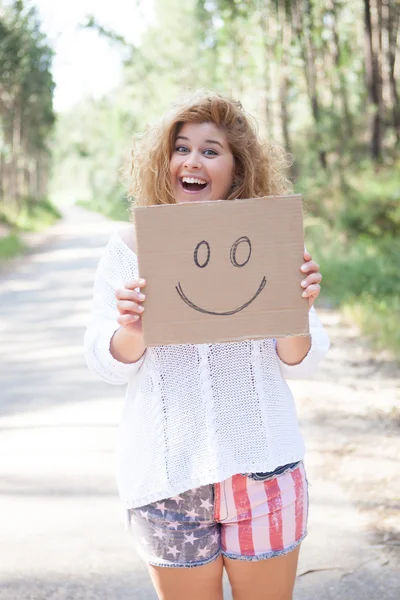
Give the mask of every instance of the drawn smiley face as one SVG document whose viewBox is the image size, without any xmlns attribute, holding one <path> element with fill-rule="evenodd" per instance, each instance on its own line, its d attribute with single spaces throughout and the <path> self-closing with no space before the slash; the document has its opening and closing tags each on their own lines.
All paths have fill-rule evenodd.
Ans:
<svg viewBox="0 0 400 600">
<path fill-rule="evenodd" d="M 266 278 L 264 275 L 260 284 L 254 295 L 246 302 L 240 306 L 232 310 L 222 312 L 210 311 L 198 306 L 187 297 L 183 291 L 180 281 L 175 288 L 182 300 L 190 307 L 199 312 L 212 315 L 223 316 L 229 316 L 241 311 L 251 304 L 263 290 L 267 282 Z M 252 249 L 250 239 L 246 236 L 242 236 L 235 241 L 230 250 L 230 260 L 233 266 L 239 268 L 245 267 L 251 258 Z M 197 267 L 202 268 L 206 268 L 210 261 L 211 255 L 210 244 L 205 240 L 203 240 L 196 245 L 193 258 Z"/>
</svg>

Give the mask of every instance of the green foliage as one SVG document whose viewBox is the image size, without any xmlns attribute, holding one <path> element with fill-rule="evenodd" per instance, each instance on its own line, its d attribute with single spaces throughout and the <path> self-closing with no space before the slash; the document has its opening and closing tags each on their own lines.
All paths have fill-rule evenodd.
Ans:
<svg viewBox="0 0 400 600">
<path fill-rule="evenodd" d="M 130 221 L 130 204 L 127 199 L 123 197 L 118 197 L 120 198 L 110 200 L 105 202 L 100 199 L 93 199 L 85 202 L 83 201 L 77 201 L 77 204 L 89 210 L 100 213 L 113 220 L 118 221 Z"/>
<path fill-rule="evenodd" d="M 400 313 L 400 297 L 397 295 L 393 295 L 377 298 L 365 292 L 358 300 L 354 299 L 344 306 L 344 312 L 359 325 L 364 333 L 368 336 L 375 347 L 380 350 L 391 351 L 396 358 L 400 358 L 400 329 L 399 325 Z"/>
<path fill-rule="evenodd" d="M 374 238 L 380 238 L 385 235 L 396 237 L 400 235 L 400 163 L 389 168 L 372 169 L 367 167 L 354 174 L 348 173 L 348 184 L 345 190 L 345 200 L 339 212 L 339 218 L 342 228 L 356 235 L 364 234 Z"/>
<path fill-rule="evenodd" d="M 20 232 L 27 231 L 41 231 L 59 219 L 61 215 L 58 209 L 47 199 L 43 198 L 38 201 L 34 201 L 30 198 L 25 198 L 22 202 L 21 206 L 18 210 L 10 209 L 5 206 L 0 208 L 0 222 L 5 224 Z"/>
<path fill-rule="evenodd" d="M 30 6 L 23 0 L 13 0 L 0 10 L 0 197 L 0 206 L 6 203 L 16 211 L 24 205 L 23 197 L 36 201 L 46 194 L 49 166 L 49 153 L 48 144 L 49 136 L 55 121 L 53 106 L 54 83 L 51 72 L 53 52 L 40 29 L 41 25 L 35 8 Z"/>
<path fill-rule="evenodd" d="M 364 294 L 377 298 L 393 295 L 400 295 L 400 275 L 398 266 L 400 262 L 400 241 L 395 241 L 389 238 L 379 241 L 372 241 L 367 238 L 360 238 L 349 242 L 342 239 L 333 232 L 327 235 L 325 230 L 324 240 L 318 242 L 306 233 L 306 243 L 320 264 L 324 279 L 323 289 L 325 294 L 338 305 L 346 303 L 356 298 L 362 298 Z M 319 231 L 319 236 L 323 237 Z"/>
<path fill-rule="evenodd" d="M 326 172 L 313 168 L 311 163 L 301 164 L 301 176 L 295 184 L 296 191 L 303 194 L 308 213 L 321 219 L 331 227 L 345 234 L 346 238 L 352 238 L 362 235 L 378 240 L 385 236 L 397 237 L 400 233 L 400 163 L 377 169 L 368 162 L 364 162 L 360 165 L 353 164 L 344 171 L 331 169 Z"/>
<path fill-rule="evenodd" d="M 0 237 L 0 261 L 8 260 L 25 252 L 25 245 L 20 235 L 26 232 L 38 232 L 45 229 L 59 219 L 62 216 L 58 210 L 48 199 L 44 198 L 38 201 L 26 198 L 18 211 L 7 209 L 4 206 L 0 208 L 0 223 L 4 224 L 10 229 L 10 233 L 4 237 Z"/>
<path fill-rule="evenodd" d="M 55 166 L 53 171 L 52 196 L 56 203 L 68 200 L 72 197 L 102 208 L 102 212 L 107 212 L 106 204 L 118 202 L 122 193 L 119 181 L 121 177 L 121 167 L 127 159 L 131 142 L 132 132 L 137 126 L 135 113 L 128 109 L 129 103 L 125 94 L 116 92 L 109 97 L 97 102 L 87 99 L 58 120 L 53 143 L 53 153 Z"/>
<path fill-rule="evenodd" d="M 16 233 L 12 233 L 4 237 L 0 238 L 0 261 L 8 260 L 22 253 L 24 249 L 24 245 L 19 236 Z"/>
<path fill-rule="evenodd" d="M 395 238 L 388 234 L 378 237 L 364 234 L 357 236 L 353 230 L 344 230 L 341 222 L 335 229 L 320 217 L 308 215 L 305 220 L 306 241 L 307 247 L 320 264 L 323 276 L 322 297 L 342 308 L 355 320 L 377 348 L 390 350 L 400 359 L 400 330 L 398 326 L 400 318 L 400 238 Z M 388 183 L 389 198 L 391 187 Z M 358 200 L 361 204 L 363 196 Z"/>
<path fill-rule="evenodd" d="M 44 149 L 46 137 L 54 123 L 55 117 L 52 106 L 54 83 L 51 73 L 51 68 L 53 52 L 46 42 L 46 38 L 41 32 L 36 9 L 32 7 L 28 8 L 22 0 L 16 0 L 0 14 L 0 104 L 3 109 L 8 109 L 7 119 L 2 120 L 6 143 L 8 138 L 8 132 L 12 133 L 12 127 L 16 116 L 22 119 L 26 127 L 27 145 L 33 150 Z"/>
</svg>

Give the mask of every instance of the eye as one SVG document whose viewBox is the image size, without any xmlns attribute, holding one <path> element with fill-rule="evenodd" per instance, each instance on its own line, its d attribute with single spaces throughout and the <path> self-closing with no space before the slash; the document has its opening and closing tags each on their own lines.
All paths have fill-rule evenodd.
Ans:
<svg viewBox="0 0 400 600">
<path fill-rule="evenodd" d="M 184 146 L 179 146 L 175 148 L 175 151 L 178 152 L 184 151 L 188 151 L 188 148 Z"/>
<path fill-rule="evenodd" d="M 217 152 L 211 149 L 208 149 L 204 151 L 204 154 L 207 156 L 217 156 L 218 154 Z M 210 154 L 205 154 L 207 153 L 212 153 Z"/>
<path fill-rule="evenodd" d="M 242 236 L 237 240 L 233 243 L 230 253 L 230 259 L 233 265 L 237 267 L 241 267 L 245 266 L 250 259 L 252 250 L 251 246 L 251 242 L 247 236 Z"/>
<path fill-rule="evenodd" d="M 199 242 L 196 247 L 194 253 L 194 261 L 197 266 L 201 268 L 206 267 L 210 259 L 210 247 L 207 241 L 203 240 L 203 241 Z"/>
</svg>

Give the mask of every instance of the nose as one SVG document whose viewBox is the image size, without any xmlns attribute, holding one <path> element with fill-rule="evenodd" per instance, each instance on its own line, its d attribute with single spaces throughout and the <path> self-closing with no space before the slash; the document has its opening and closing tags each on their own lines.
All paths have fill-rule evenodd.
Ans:
<svg viewBox="0 0 400 600">
<path fill-rule="evenodd" d="M 192 169 L 197 168 L 197 169 L 201 168 L 201 163 L 199 158 L 198 155 L 192 152 L 188 155 L 187 156 L 184 165 L 185 168 Z"/>
</svg>

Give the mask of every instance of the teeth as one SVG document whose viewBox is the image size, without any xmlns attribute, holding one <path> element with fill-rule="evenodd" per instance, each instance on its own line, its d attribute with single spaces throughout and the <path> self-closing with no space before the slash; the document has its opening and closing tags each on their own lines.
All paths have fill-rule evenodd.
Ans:
<svg viewBox="0 0 400 600">
<path fill-rule="evenodd" d="M 207 182 L 203 180 L 197 178 L 187 177 L 183 177 L 182 180 L 182 182 L 190 183 L 190 184 L 194 183 L 201 184 L 206 184 Z"/>
</svg>

